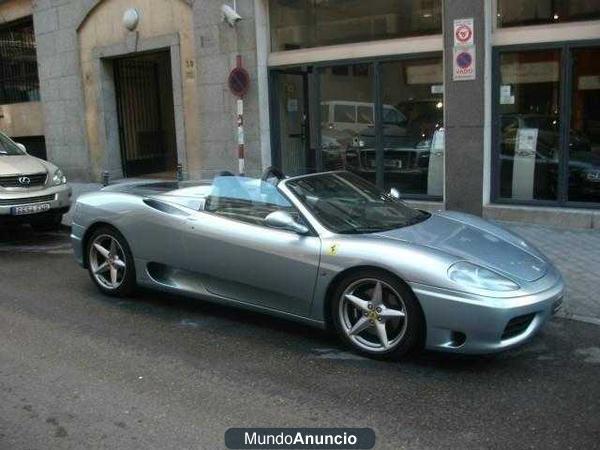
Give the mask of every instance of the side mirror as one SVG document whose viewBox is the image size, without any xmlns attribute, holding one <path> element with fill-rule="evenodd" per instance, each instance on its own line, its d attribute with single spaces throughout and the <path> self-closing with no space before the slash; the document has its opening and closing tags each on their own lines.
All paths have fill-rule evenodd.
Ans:
<svg viewBox="0 0 600 450">
<path fill-rule="evenodd" d="M 395 188 L 391 188 L 389 192 L 389 194 L 392 198 L 396 199 L 400 199 L 401 195 L 399 190 Z"/>
<path fill-rule="evenodd" d="M 299 234 L 307 234 L 309 231 L 308 227 L 295 221 L 292 216 L 288 213 L 283 211 L 276 211 L 271 213 L 266 217 L 265 222 L 268 226 L 273 228 L 286 230 L 295 232 Z"/>
<path fill-rule="evenodd" d="M 26 153 L 27 153 L 27 149 L 26 149 L 25 145 L 24 145 L 21 143 L 15 142 L 16 146 L 21 150 Z"/>
</svg>

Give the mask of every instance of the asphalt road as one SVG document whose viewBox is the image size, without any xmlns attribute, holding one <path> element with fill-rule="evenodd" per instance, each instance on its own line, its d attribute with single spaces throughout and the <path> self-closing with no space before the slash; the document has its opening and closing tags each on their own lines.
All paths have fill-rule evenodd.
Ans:
<svg viewBox="0 0 600 450">
<path fill-rule="evenodd" d="M 600 435 L 600 327 L 556 318 L 535 340 L 520 349 L 492 357 L 455 357 L 428 352 L 400 363 L 378 362 L 358 357 L 342 348 L 330 334 L 281 320 L 188 299 L 146 292 L 133 299 L 111 299 L 98 293 L 85 272 L 76 265 L 71 256 L 66 232 L 34 235 L 29 229 L 0 233 L 0 449 L 85 448 L 224 448 L 223 437 L 226 428 L 250 426 L 371 426 L 377 433 L 377 448 L 598 448 Z"/>
</svg>

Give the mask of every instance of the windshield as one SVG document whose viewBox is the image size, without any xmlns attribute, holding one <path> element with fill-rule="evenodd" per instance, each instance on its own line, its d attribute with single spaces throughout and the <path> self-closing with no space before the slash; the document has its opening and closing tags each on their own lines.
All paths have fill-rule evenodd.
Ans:
<svg viewBox="0 0 600 450">
<path fill-rule="evenodd" d="M 4 156 L 11 155 L 9 156 L 18 155 L 23 155 L 25 154 L 15 143 L 2 133 L 0 131 L 0 156 Z"/>
<path fill-rule="evenodd" d="M 211 181 L 197 184 L 191 183 L 155 183 L 138 187 L 134 185 L 132 189 L 151 197 L 155 200 L 167 202 L 195 210 L 214 214 L 234 220 L 249 223 L 256 225 L 266 226 L 266 219 L 268 215 L 276 211 L 283 211 L 288 213 L 297 221 L 302 221 L 292 204 L 282 195 L 274 184 L 257 179 L 240 176 L 218 176 Z M 165 208 L 156 204 L 152 204 L 159 209 Z"/>
<path fill-rule="evenodd" d="M 320 222 L 331 231 L 342 234 L 377 232 L 412 225 L 426 220 L 430 214 L 413 209 L 384 193 L 374 186 L 357 176 L 347 172 L 337 172 L 310 176 L 289 180 L 286 184 Z"/>
</svg>

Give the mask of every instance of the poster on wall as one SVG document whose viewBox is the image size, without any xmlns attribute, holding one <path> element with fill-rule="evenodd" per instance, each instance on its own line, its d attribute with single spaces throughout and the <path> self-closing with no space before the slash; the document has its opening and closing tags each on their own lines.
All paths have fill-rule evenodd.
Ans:
<svg viewBox="0 0 600 450">
<path fill-rule="evenodd" d="M 445 138 L 444 129 L 440 128 L 435 131 L 432 138 L 429 161 L 428 172 L 428 186 L 427 191 L 428 195 L 437 196 L 443 196 L 444 168 L 444 160 Z"/>
<path fill-rule="evenodd" d="M 458 19 L 454 20 L 454 47 L 469 47 L 474 45 L 474 18 L 467 18 L 465 19 Z"/>
<path fill-rule="evenodd" d="M 474 18 L 454 19 L 454 37 L 453 60 L 453 81 L 459 81 L 476 80 L 476 72 L 475 68 L 476 58 L 474 32 Z"/>
<path fill-rule="evenodd" d="M 537 128 L 519 128 L 517 132 L 515 143 L 515 152 L 513 164 L 512 196 L 514 199 L 527 200 L 532 200 L 534 197 L 534 183 L 536 156 L 537 143 L 539 131 Z"/>
<path fill-rule="evenodd" d="M 505 105 L 510 105 L 515 104 L 515 97 L 512 93 L 512 86 L 510 85 L 503 85 L 500 89 L 500 104 Z"/>
</svg>

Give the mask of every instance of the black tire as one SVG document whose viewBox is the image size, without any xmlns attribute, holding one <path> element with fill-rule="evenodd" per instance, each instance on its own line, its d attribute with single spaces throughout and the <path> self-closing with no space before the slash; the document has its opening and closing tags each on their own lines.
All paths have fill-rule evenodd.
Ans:
<svg viewBox="0 0 600 450">
<path fill-rule="evenodd" d="M 105 226 L 96 229 L 87 240 L 86 249 L 86 253 L 88 273 L 93 282 L 103 294 L 116 297 L 125 297 L 132 296 L 135 292 L 137 288 L 136 275 L 133 256 L 129 246 L 126 240 L 120 232 L 114 228 Z M 99 236 L 109 236 L 117 241 L 123 252 L 126 266 L 119 286 L 115 288 L 110 289 L 102 285 L 96 278 L 93 272 L 90 256 L 93 244 Z"/>
<path fill-rule="evenodd" d="M 31 223 L 32 228 L 37 231 L 51 231 L 59 229 L 62 223 L 62 219 L 63 215 L 61 214 L 51 214 L 45 217 L 33 220 Z"/>
<path fill-rule="evenodd" d="M 421 349 L 425 324 L 421 308 L 413 292 L 406 284 L 396 277 L 384 271 L 373 269 L 367 269 L 350 273 L 339 282 L 333 291 L 330 303 L 331 309 L 330 311 L 333 325 L 337 334 L 342 341 L 356 352 L 375 359 L 398 360 L 408 354 Z M 363 279 L 374 279 L 379 280 L 391 287 L 400 295 L 404 304 L 406 325 L 404 333 L 397 343 L 386 350 L 370 350 L 362 347 L 351 339 L 346 332 L 342 322 L 340 307 L 344 293 L 349 287 Z"/>
</svg>

